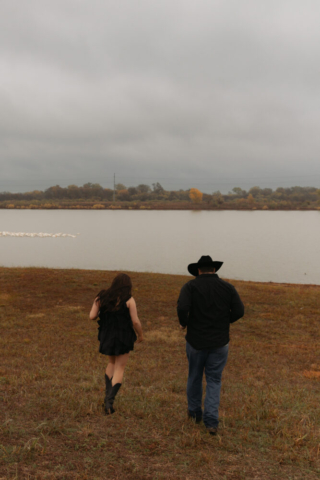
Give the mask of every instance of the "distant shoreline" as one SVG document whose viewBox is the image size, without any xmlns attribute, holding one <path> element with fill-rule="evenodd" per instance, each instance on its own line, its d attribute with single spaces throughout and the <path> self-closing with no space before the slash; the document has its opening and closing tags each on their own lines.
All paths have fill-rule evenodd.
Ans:
<svg viewBox="0 0 320 480">
<path fill-rule="evenodd" d="M 104 188 L 99 184 L 86 183 L 81 187 L 73 185 L 63 188 L 58 185 L 50 187 L 44 191 L 37 190 L 23 193 L 0 192 L 0 208 L 9 209 L 90 209 L 98 210 L 108 209 L 141 210 L 145 209 L 152 210 L 282 210 L 320 210 L 320 189 L 313 187 L 301 187 L 297 186 L 288 188 L 279 187 L 275 190 L 268 188 L 252 187 L 247 191 L 235 186 L 227 195 L 215 190 L 212 194 L 204 193 L 194 187 L 187 190 L 167 191 L 158 183 L 152 184 L 153 189 L 148 185 L 141 184 L 136 187 L 127 187 L 122 184 L 116 184 L 113 189 Z"/>
<path fill-rule="evenodd" d="M 294 206 L 290 207 L 266 206 L 237 206 L 233 205 L 215 206 L 204 204 L 196 204 L 192 205 L 188 204 L 174 205 L 154 204 L 152 205 L 143 203 L 134 205 L 130 205 L 119 203 L 108 205 L 97 204 L 87 205 L 81 205 L 77 204 L 71 205 L 57 205 L 53 204 L 33 205 L 16 205 L 12 204 L 8 205 L 0 205 L 0 210 L 141 210 L 139 211 L 148 210 L 177 211 L 249 211 L 320 211 L 320 206 Z"/>
</svg>

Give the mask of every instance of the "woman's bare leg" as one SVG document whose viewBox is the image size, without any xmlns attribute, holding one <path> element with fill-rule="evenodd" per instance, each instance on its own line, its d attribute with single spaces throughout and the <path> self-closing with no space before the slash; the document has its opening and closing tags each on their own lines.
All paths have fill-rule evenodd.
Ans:
<svg viewBox="0 0 320 480">
<path fill-rule="evenodd" d="M 106 374 L 109 378 L 110 380 L 113 377 L 114 373 L 115 366 L 115 362 L 116 356 L 108 356 L 109 361 L 107 366 L 106 369 Z"/>
<path fill-rule="evenodd" d="M 129 353 L 121 355 L 115 356 L 115 361 L 113 375 L 112 382 L 112 386 L 116 385 L 118 383 L 122 383 L 124 371 L 126 365 L 129 357 Z"/>
</svg>

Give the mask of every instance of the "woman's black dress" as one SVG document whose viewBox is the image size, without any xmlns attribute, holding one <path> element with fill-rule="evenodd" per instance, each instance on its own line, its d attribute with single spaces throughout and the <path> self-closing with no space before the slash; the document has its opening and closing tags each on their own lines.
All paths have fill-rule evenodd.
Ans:
<svg viewBox="0 0 320 480">
<path fill-rule="evenodd" d="M 132 322 L 129 311 L 125 301 L 119 305 L 118 310 L 112 311 L 100 311 L 99 316 L 100 320 L 98 321 L 99 327 L 98 339 L 100 342 L 99 352 L 105 355 L 120 355 L 128 353 L 134 349 L 134 343 L 137 338 L 136 334 L 133 328 Z"/>
</svg>

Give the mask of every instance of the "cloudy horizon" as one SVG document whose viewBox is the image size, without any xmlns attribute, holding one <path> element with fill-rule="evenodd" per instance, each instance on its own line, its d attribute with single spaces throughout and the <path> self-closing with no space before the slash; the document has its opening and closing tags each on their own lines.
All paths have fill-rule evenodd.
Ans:
<svg viewBox="0 0 320 480">
<path fill-rule="evenodd" d="M 319 28 L 320 4 L 313 0 L 282 0 L 265 2 L 226 0 L 164 0 L 160 2 L 145 0 L 116 2 L 97 0 L 86 2 L 82 0 L 30 0 L 24 3 L 12 0 L 1 3 L 0 30 L 0 191 L 23 191 L 90 182 L 112 188 L 114 172 L 118 182 L 127 186 L 160 182 L 166 190 L 195 187 L 208 193 L 218 190 L 226 192 L 237 186 L 247 189 L 255 185 L 263 187 L 320 186 L 319 146 L 318 128 L 320 117 L 320 32 Z"/>
</svg>

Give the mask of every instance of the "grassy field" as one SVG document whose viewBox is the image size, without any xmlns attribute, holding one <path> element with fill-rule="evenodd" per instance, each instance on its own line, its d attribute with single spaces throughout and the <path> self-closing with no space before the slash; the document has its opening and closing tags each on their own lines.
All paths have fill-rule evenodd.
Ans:
<svg viewBox="0 0 320 480">
<path fill-rule="evenodd" d="M 181 287 L 191 277 L 138 273 L 131 273 L 139 315 L 145 331 L 145 342 L 137 345 L 129 360 L 122 389 L 116 399 L 116 413 L 108 417 L 103 415 L 105 357 L 98 354 L 97 324 L 88 320 L 88 313 L 96 293 L 109 284 L 116 272 L 37 269 L 12 269 L 0 268 L 1 365 L 0 370 L 0 479 L 117 479 L 121 480 L 182 479 L 188 480 L 205 479 L 245 480 L 250 479 L 318 479 L 320 474 L 320 346 L 319 338 L 320 287 L 233 281 L 246 305 L 245 317 L 231 326 L 231 339 L 228 364 L 224 371 L 220 412 L 221 426 L 218 437 L 210 437 L 202 424 L 197 425 L 187 420 L 185 391 L 187 375 L 184 334 L 178 328 L 175 309 L 177 297 Z"/>
</svg>

